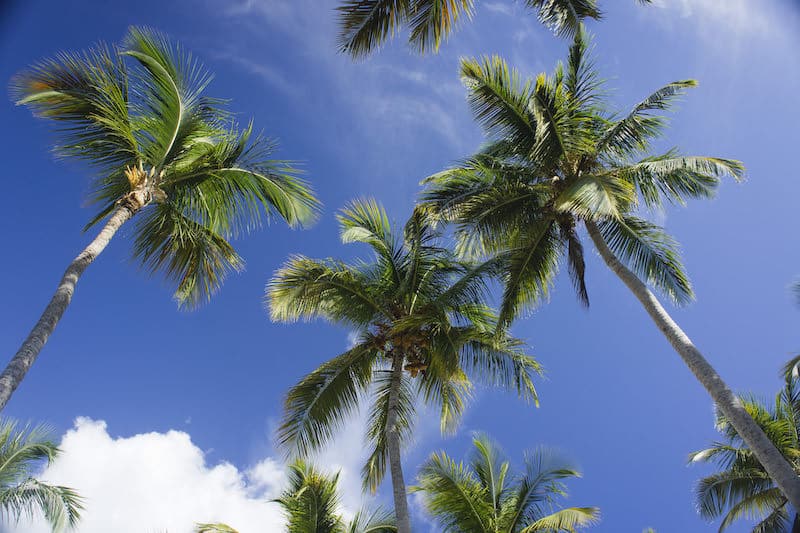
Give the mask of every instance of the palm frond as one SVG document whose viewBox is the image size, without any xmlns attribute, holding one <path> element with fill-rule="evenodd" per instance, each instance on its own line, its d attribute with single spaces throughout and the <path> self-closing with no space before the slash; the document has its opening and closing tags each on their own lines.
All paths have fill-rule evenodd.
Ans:
<svg viewBox="0 0 800 533">
<path fill-rule="evenodd" d="M 328 361 L 309 374 L 290 390 L 285 401 L 283 421 L 278 432 L 279 443 L 292 455 L 304 456 L 328 442 L 349 416 L 353 414 L 358 406 L 361 395 L 366 391 L 372 377 L 373 368 L 377 355 L 374 347 L 368 342 L 363 342 L 337 357 Z"/>
<path fill-rule="evenodd" d="M 596 524 L 600 519 L 600 512 L 598 508 L 594 507 L 572 507 L 570 508 L 562 509 L 536 520 L 533 524 L 522 529 L 519 533 L 552 532 L 558 531 L 571 532 L 577 531 L 578 528 L 587 527 Z"/>
<path fill-rule="evenodd" d="M 675 100 L 684 94 L 686 89 L 697 86 L 696 80 L 682 80 L 667 84 L 656 91 L 635 106 L 629 114 L 620 120 L 613 122 L 598 143 L 598 152 L 608 151 L 619 156 L 625 157 L 640 152 L 646 151 L 650 145 L 650 141 L 660 136 L 666 123 L 665 118 L 652 112 L 657 111 L 662 111 L 670 109 Z"/>
<path fill-rule="evenodd" d="M 33 478 L 30 478 L 15 486 L 5 487 L 0 491 L 0 508 L 15 524 L 23 516 L 31 520 L 41 513 L 54 531 L 60 531 L 68 527 L 73 529 L 78 523 L 83 506 L 83 499 L 71 488 L 43 483 Z"/>
<path fill-rule="evenodd" d="M 225 238 L 186 215 L 186 210 L 172 202 L 150 206 L 136 220 L 136 235 L 133 246 L 133 256 L 143 267 L 152 273 L 162 272 L 177 285 L 174 296 L 180 307 L 194 308 L 207 301 L 216 293 L 230 272 L 240 272 L 244 267 L 244 262 Z"/>
<path fill-rule="evenodd" d="M 693 298 L 693 292 L 679 255 L 676 242 L 659 227 L 647 221 L 631 216 L 625 216 L 620 219 L 606 219 L 599 224 L 600 231 L 609 248 L 636 273 L 679 304 L 687 302 Z"/>
<path fill-rule="evenodd" d="M 373 378 L 373 390 L 371 396 L 372 400 L 367 425 L 367 438 L 371 452 L 362 469 L 362 480 L 364 490 L 372 493 L 376 492 L 385 475 L 388 464 L 387 420 L 388 418 L 390 390 L 392 377 L 389 369 L 376 369 Z M 415 404 L 415 395 L 408 377 L 402 376 L 398 397 L 395 427 L 400 437 L 401 443 L 406 443 L 410 440 L 416 411 Z"/>
<path fill-rule="evenodd" d="M 454 30 L 460 19 L 472 17 L 474 0 L 414 0 L 410 12 L 410 33 L 409 40 L 421 54 L 428 51 L 438 52 L 440 45 Z"/>
<path fill-rule="evenodd" d="M 488 519 L 493 514 L 485 495 L 486 489 L 469 469 L 462 463 L 457 463 L 443 452 L 432 455 L 422 466 L 418 475 L 418 484 L 410 490 L 422 493 L 424 506 L 443 531 L 491 532 L 491 524 Z"/>
<path fill-rule="evenodd" d="M 338 40 L 340 51 L 348 54 L 356 58 L 364 56 L 376 49 L 389 37 L 393 36 L 400 26 L 408 20 L 411 0 L 343 0 L 338 8 L 340 32 Z"/>
<path fill-rule="evenodd" d="M 56 153 L 63 156 L 77 157 L 99 167 L 102 174 L 137 164 L 139 149 L 129 114 L 129 83 L 127 70 L 116 49 L 100 44 L 91 49 L 81 53 L 60 53 L 54 58 L 45 60 L 18 74 L 11 80 L 11 95 L 18 105 L 26 105 L 36 116 L 53 120 L 58 137 L 55 147 Z"/>
<path fill-rule="evenodd" d="M 393 511 L 377 508 L 371 511 L 359 510 L 348 525 L 347 529 L 347 533 L 393 533 L 397 531 L 396 522 Z"/>
<path fill-rule="evenodd" d="M 720 178 L 727 175 L 739 180 L 744 176 L 744 166 L 738 161 L 711 157 L 691 156 L 681 156 L 673 150 L 665 154 L 646 158 L 635 164 L 618 168 L 612 171 L 621 178 L 633 184 L 648 207 L 661 207 L 663 198 L 683 206 L 688 199 L 712 197 L 716 191 Z"/>
<path fill-rule="evenodd" d="M 503 326 L 508 324 L 519 314 L 520 310 L 528 306 L 534 306 L 547 297 L 550 285 L 555 276 L 560 255 L 560 245 L 557 224 L 551 219 L 521 229 L 514 235 L 509 245 L 509 250 L 497 257 L 506 264 L 503 280 L 504 287 L 498 325 Z"/>
<path fill-rule="evenodd" d="M 267 286 L 267 298 L 272 319 L 278 321 L 292 321 L 322 317 L 330 320 L 346 322 L 360 327 L 385 313 L 380 302 L 375 299 L 371 291 L 370 279 L 365 273 L 354 267 L 333 260 L 317 261 L 301 256 L 294 256 L 281 268 L 275 274 Z"/>
<path fill-rule="evenodd" d="M 462 81 L 468 89 L 468 101 L 476 121 L 480 123 L 489 137 L 506 139 L 519 153 L 528 153 L 532 148 L 536 138 L 536 122 L 527 110 L 532 96 L 532 84 L 530 80 L 522 81 L 517 71 L 508 67 L 507 63 L 499 56 L 485 56 L 479 59 L 462 59 L 460 68 Z"/>
<path fill-rule="evenodd" d="M 603 13 L 598 9 L 596 0 L 524 0 L 527 5 L 537 10 L 540 21 L 559 35 L 571 36 L 579 32 L 582 26 L 581 21 L 586 18 L 600 19 Z"/>
</svg>

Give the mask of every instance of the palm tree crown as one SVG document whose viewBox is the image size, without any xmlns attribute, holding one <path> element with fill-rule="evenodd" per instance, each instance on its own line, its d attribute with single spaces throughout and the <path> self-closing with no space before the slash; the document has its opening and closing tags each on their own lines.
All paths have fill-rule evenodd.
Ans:
<svg viewBox="0 0 800 533">
<path fill-rule="evenodd" d="M 555 499 L 566 495 L 563 480 L 573 477 L 580 477 L 580 473 L 561 459 L 552 450 L 538 449 L 526 455 L 524 471 L 516 476 L 510 470 L 510 464 L 496 445 L 486 435 L 476 435 L 473 440 L 473 447 L 468 464 L 458 463 L 444 452 L 434 453 L 421 468 L 418 477 L 419 484 L 411 490 L 421 493 L 426 509 L 444 532 L 501 533 L 574 532 L 577 528 L 590 525 L 599 519 L 599 509 L 592 507 L 576 507 L 554 510 Z"/>
<path fill-rule="evenodd" d="M 387 38 L 392 37 L 402 27 L 407 27 L 409 32 L 409 44 L 421 52 L 436 51 L 461 20 L 472 18 L 475 0 L 343 0 L 338 8 L 340 29 L 339 42 L 340 50 L 355 57 L 365 56 L 381 45 Z M 536 11 L 541 22 L 561 35 L 571 35 L 576 31 L 581 21 L 586 18 L 598 19 L 602 16 L 595 0 L 525 0 L 525 5 Z M 651 0 L 638 0 L 648 4 Z"/>
<path fill-rule="evenodd" d="M 11 91 L 18 104 L 28 106 L 36 115 L 52 120 L 58 131 L 57 154 L 87 161 L 99 171 L 92 183 L 91 202 L 99 207 L 87 228 L 103 220 L 123 204 L 140 214 L 135 230 L 133 257 L 150 271 L 161 271 L 177 285 L 175 296 L 180 305 L 194 306 L 204 301 L 220 286 L 227 272 L 240 270 L 244 262 L 228 242 L 229 237 L 258 226 L 265 216 L 277 215 L 293 226 L 311 221 L 318 205 L 310 190 L 288 163 L 272 159 L 274 142 L 253 134 L 252 123 L 242 130 L 233 123 L 230 115 L 221 107 L 222 101 L 204 94 L 211 77 L 192 56 L 153 30 L 132 27 L 120 46 L 98 45 L 83 53 L 64 53 L 43 61 L 15 77 Z"/>
<path fill-rule="evenodd" d="M 713 443 L 711 447 L 691 454 L 690 461 L 714 463 L 720 468 L 719 472 L 702 478 L 697 485 L 696 496 L 698 510 L 705 519 L 716 519 L 722 517 L 719 530 L 723 531 L 736 522 L 743 519 L 758 519 L 758 523 L 753 527 L 753 533 L 795 533 L 800 530 L 800 517 L 726 417 L 717 412 L 716 428 L 723 437 L 722 441 Z M 787 364 L 784 370 L 785 385 L 771 405 L 752 396 L 742 396 L 741 400 L 745 408 L 800 476 L 800 376 L 797 371 L 800 358 L 795 358 Z"/>
<path fill-rule="evenodd" d="M 33 470 L 40 467 L 42 463 L 50 464 L 60 453 L 51 436 L 51 430 L 44 426 L 28 427 L 20 428 L 16 422 L 4 418 L 0 423 L 0 517 L 6 522 L 16 523 L 24 516 L 31 519 L 41 513 L 55 532 L 76 526 L 83 508 L 82 499 L 70 488 L 48 484 L 35 479 L 32 475 Z"/>
<path fill-rule="evenodd" d="M 339 513 L 338 475 L 326 476 L 304 461 L 298 460 L 290 465 L 288 486 L 276 501 L 282 506 L 288 520 L 287 533 L 392 533 L 396 530 L 392 513 L 378 509 L 374 511 L 359 511 L 350 522 L 344 520 Z"/>
<path fill-rule="evenodd" d="M 666 201 L 683 204 L 687 199 L 712 196 L 722 175 L 742 176 L 742 164 L 728 159 L 681 155 L 675 150 L 648 156 L 652 141 L 660 136 L 666 121 L 658 112 L 669 108 L 674 99 L 696 84 L 693 80 L 676 81 L 661 88 L 635 106 L 629 114 L 619 117 L 606 112 L 601 81 L 589 57 L 590 39 L 582 28 L 572 44 L 566 64 L 559 64 L 554 73 L 525 81 L 499 57 L 462 60 L 461 73 L 476 120 L 482 124 L 491 140 L 483 150 L 459 166 L 429 177 L 424 198 L 431 211 L 457 223 L 460 250 L 466 254 L 489 255 L 503 274 L 504 292 L 500 315 L 503 324 L 514 318 L 522 307 L 539 302 L 545 295 L 563 257 L 581 301 L 588 305 L 583 247 L 578 232 L 581 223 L 597 228 L 611 250 L 635 272 L 678 303 L 692 298 L 692 290 L 680 260 L 675 241 L 660 227 L 637 216 L 639 207 L 658 208 Z"/>
<path fill-rule="evenodd" d="M 400 479 L 400 443 L 409 440 L 418 399 L 439 409 L 442 431 L 453 431 L 462 413 L 471 388 L 470 376 L 488 384 L 511 388 L 526 399 L 537 400 L 532 375 L 540 370 L 537 362 L 522 352 L 522 343 L 503 332 L 496 334 L 496 317 L 484 301 L 484 272 L 457 259 L 449 250 L 439 246 L 437 233 L 420 210 L 416 210 L 405 227 L 402 240 L 394 236 L 385 211 L 373 201 L 355 201 L 338 215 L 342 241 L 369 244 L 375 259 L 348 264 L 333 259 L 315 260 L 300 256 L 294 257 L 274 276 L 267 289 L 272 318 L 282 322 L 321 317 L 350 326 L 360 332 L 356 345 L 313 371 L 289 391 L 279 437 L 284 447 L 302 456 L 328 441 L 371 388 L 367 437 L 372 451 L 363 472 L 365 486 L 375 490 L 384 476 L 388 457 L 391 465 L 399 530 L 407 530 L 407 517 L 398 500 L 405 500 L 405 488 Z"/>
</svg>

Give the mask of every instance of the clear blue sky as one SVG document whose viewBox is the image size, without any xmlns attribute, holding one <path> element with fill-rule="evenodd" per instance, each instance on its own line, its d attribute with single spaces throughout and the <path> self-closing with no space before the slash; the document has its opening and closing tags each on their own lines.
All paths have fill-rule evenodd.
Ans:
<svg viewBox="0 0 800 533">
<path fill-rule="evenodd" d="M 273 452 L 270 432 L 280 415 L 281 395 L 302 375 L 347 346 L 347 330 L 323 323 L 272 325 L 261 301 L 265 282 L 290 253 L 351 258 L 364 250 L 339 244 L 333 212 L 355 196 L 376 196 L 399 222 L 409 214 L 421 179 L 473 151 L 483 139 L 471 117 L 457 75 L 458 57 L 497 52 L 528 76 L 551 69 L 568 44 L 547 32 L 518 1 L 482 0 L 472 24 L 463 26 L 437 56 L 418 57 L 399 39 L 368 60 L 356 63 L 335 53 L 334 1 L 308 0 L 65 2 L 11 1 L 0 6 L 0 81 L 41 57 L 96 42 L 120 40 L 128 25 L 151 25 L 185 44 L 217 75 L 208 92 L 231 99 L 230 108 L 281 141 L 280 156 L 301 161 L 325 205 L 324 215 L 312 230 L 292 232 L 278 223 L 236 242 L 248 270 L 230 279 L 212 303 L 192 313 L 178 312 L 164 281 L 141 274 L 130 260 L 130 230 L 123 230 L 80 282 L 73 304 L 4 414 L 51 423 L 63 433 L 78 415 L 106 421 L 110 435 L 125 436 L 176 429 L 187 432 L 211 464 L 227 460 L 243 470 Z M 596 35 L 597 63 L 622 111 L 665 82 L 693 77 L 701 83 L 680 105 L 665 143 L 692 153 L 738 158 L 748 166 L 745 184 L 724 183 L 716 199 L 655 215 L 679 239 L 698 299 L 674 315 L 733 388 L 771 397 L 779 387 L 778 369 L 800 346 L 799 311 L 786 287 L 800 272 L 797 220 L 800 181 L 797 177 L 800 9 L 792 0 L 665 0 L 669 6 L 640 7 L 632 0 L 605 0 L 606 20 L 589 26 Z M 516 324 L 514 333 L 526 339 L 548 372 L 540 384 L 542 407 L 536 410 L 507 395 L 489 391 L 478 393 L 457 436 L 442 440 L 432 419 L 420 424 L 420 436 L 405 460 L 409 479 L 429 452 L 443 448 L 461 458 L 473 430 L 490 432 L 517 461 L 523 449 L 542 444 L 558 446 L 581 465 L 585 478 L 571 484 L 571 504 L 601 506 L 604 519 L 594 532 L 640 531 L 650 525 L 662 533 L 712 530 L 694 512 L 691 489 L 707 468 L 686 465 L 686 455 L 714 438 L 711 402 L 632 297 L 591 252 L 586 266 L 592 309 L 582 310 L 566 279 L 559 279 L 549 304 Z M 0 222 L 5 253 L 0 268 L 0 355 L 9 359 L 41 312 L 66 264 L 89 240 L 81 231 L 91 212 L 81 208 L 89 175 L 83 165 L 53 159 L 49 126 L 7 101 L 0 104 L 4 190 Z"/>
</svg>

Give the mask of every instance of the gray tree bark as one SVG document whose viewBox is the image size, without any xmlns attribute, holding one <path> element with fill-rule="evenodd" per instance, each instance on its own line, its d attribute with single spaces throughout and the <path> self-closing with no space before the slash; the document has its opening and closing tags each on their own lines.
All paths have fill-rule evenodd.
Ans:
<svg viewBox="0 0 800 533">
<path fill-rule="evenodd" d="M 406 490 L 403 474 L 401 459 L 400 438 L 397 422 L 399 405 L 399 396 L 402 379 L 404 357 L 400 354 L 394 354 L 392 368 L 392 374 L 388 402 L 388 409 L 385 428 L 387 441 L 387 448 L 392 485 L 395 513 L 398 533 L 410 533 L 411 529 Z"/>
<path fill-rule="evenodd" d="M 706 390 L 723 414 L 730 422 L 738 434 L 752 451 L 772 479 L 791 503 L 795 509 L 800 509 L 800 478 L 788 462 L 747 412 L 738 398 L 730 389 L 685 333 L 670 316 L 655 296 L 637 276 L 617 259 L 604 240 L 596 224 L 590 221 L 585 221 L 589 235 L 608 267 L 616 274 L 638 299 L 657 326 Z"/>
<path fill-rule="evenodd" d="M 17 352 L 0 375 L 0 412 L 4 408 L 34 362 L 57 325 L 71 301 L 76 284 L 84 271 L 104 249 L 119 228 L 135 214 L 137 208 L 129 206 L 127 201 L 119 205 L 103 228 L 95 238 L 68 266 L 53 296 L 36 324 Z"/>
</svg>

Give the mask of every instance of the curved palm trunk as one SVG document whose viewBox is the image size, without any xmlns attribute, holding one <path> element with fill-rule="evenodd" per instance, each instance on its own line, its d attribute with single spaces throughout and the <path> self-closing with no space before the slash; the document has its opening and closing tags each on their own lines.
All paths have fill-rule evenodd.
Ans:
<svg viewBox="0 0 800 533">
<path fill-rule="evenodd" d="M 700 352 L 685 333 L 670 316 L 655 296 L 637 276 L 617 259 L 605 242 L 596 224 L 590 221 L 585 221 L 587 229 L 592 240 L 606 264 L 625 284 L 635 295 L 661 331 L 710 395 L 716 404 L 783 493 L 789 500 L 795 509 L 800 509 L 800 479 L 786 460 L 746 411 L 739 400 Z"/>
<path fill-rule="evenodd" d="M 395 354 L 392 365 L 392 376 L 388 401 L 388 409 L 386 421 L 386 429 L 387 449 L 390 468 L 397 528 L 397 533 L 410 533 L 410 518 L 408 508 L 406 490 L 403 474 L 401 460 L 399 431 L 396 426 L 400 387 L 402 382 L 403 364 L 403 355 Z"/>
<path fill-rule="evenodd" d="M 17 352 L 0 375 L 0 411 L 4 408 L 13 393 L 24 378 L 63 315 L 71 300 L 76 285 L 83 272 L 103 250 L 119 228 L 134 215 L 137 209 L 123 203 L 114 212 L 103 228 L 96 237 L 68 266 L 53 296 L 36 324 Z"/>
</svg>

